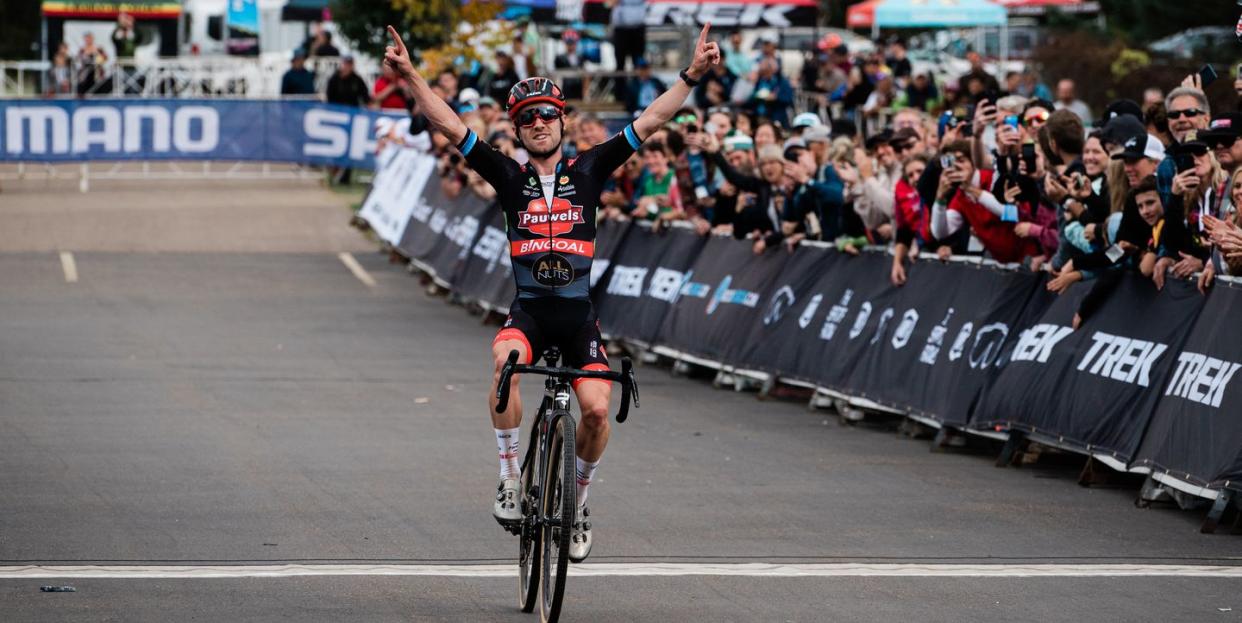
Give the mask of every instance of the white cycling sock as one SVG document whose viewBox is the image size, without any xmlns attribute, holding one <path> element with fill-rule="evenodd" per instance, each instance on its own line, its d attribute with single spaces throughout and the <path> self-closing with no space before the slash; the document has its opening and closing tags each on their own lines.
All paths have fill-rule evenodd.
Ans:
<svg viewBox="0 0 1242 623">
<path fill-rule="evenodd" d="M 581 457 L 576 457 L 577 505 L 582 508 L 587 500 L 588 488 L 599 465 L 599 461 L 593 462 L 586 462 Z"/>
<path fill-rule="evenodd" d="M 513 428 L 509 429 L 495 429 L 496 438 L 498 449 L 500 472 L 500 479 L 518 479 L 520 475 L 520 467 L 518 457 L 520 442 L 520 428 Z"/>
</svg>

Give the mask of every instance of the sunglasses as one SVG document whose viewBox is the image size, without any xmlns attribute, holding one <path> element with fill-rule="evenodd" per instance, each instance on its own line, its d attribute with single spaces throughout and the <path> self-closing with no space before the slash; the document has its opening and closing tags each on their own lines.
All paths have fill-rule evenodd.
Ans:
<svg viewBox="0 0 1242 623">
<path fill-rule="evenodd" d="M 1032 114 L 1023 119 L 1023 124 L 1028 126 L 1037 125 L 1041 125 L 1047 121 L 1050 115 L 1048 111 L 1043 111 Z"/>
<path fill-rule="evenodd" d="M 524 109 L 517 116 L 516 120 L 519 127 L 528 127 L 534 125 L 536 118 L 538 118 L 549 123 L 562 117 L 562 111 L 554 106 L 547 105 L 543 106 L 536 106 Z"/>
<path fill-rule="evenodd" d="M 673 123 L 682 124 L 697 123 L 697 116 L 690 114 L 686 114 L 673 119 Z"/>
<path fill-rule="evenodd" d="M 1195 108 L 1189 108 L 1191 109 L 1179 110 L 1169 110 L 1167 113 L 1167 119 L 1178 119 L 1183 117 L 1192 118 L 1205 114 L 1205 111 Z"/>
</svg>

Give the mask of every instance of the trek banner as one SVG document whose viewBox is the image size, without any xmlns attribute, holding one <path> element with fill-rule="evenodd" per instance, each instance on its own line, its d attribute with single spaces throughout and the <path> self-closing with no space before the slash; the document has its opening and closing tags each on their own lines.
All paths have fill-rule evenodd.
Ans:
<svg viewBox="0 0 1242 623">
<path fill-rule="evenodd" d="M 653 343 L 671 307 L 687 294 L 689 270 L 708 241 L 690 230 L 678 227 L 656 231 L 647 223 L 639 222 L 630 224 L 623 243 L 614 253 L 604 279 L 597 285 L 595 299 L 602 332 L 607 335 L 618 336 L 648 345 Z"/>
</svg>

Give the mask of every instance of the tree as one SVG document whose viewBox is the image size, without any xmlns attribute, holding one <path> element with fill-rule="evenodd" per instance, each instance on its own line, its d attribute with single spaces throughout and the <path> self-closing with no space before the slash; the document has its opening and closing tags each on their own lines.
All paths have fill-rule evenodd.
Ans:
<svg viewBox="0 0 1242 623">
<path fill-rule="evenodd" d="M 358 50 L 380 59 L 389 41 L 385 26 L 392 24 L 402 36 L 411 54 L 417 58 L 423 51 L 439 47 L 448 41 L 452 33 L 452 25 L 458 21 L 459 3 L 452 0 L 332 0 L 332 14 L 340 32 L 353 43 Z"/>
</svg>

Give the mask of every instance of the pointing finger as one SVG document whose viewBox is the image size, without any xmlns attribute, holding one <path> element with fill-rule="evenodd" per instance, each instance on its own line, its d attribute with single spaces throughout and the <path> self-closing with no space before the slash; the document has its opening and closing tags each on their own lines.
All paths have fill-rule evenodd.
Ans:
<svg viewBox="0 0 1242 623">
<path fill-rule="evenodd" d="M 403 41 L 392 25 L 388 25 L 387 30 L 394 43 L 394 47 L 401 53 L 405 53 L 405 46 Z"/>
<path fill-rule="evenodd" d="M 710 21 L 704 24 L 697 41 L 696 48 L 701 48 L 705 45 L 707 36 L 710 28 Z"/>
</svg>

